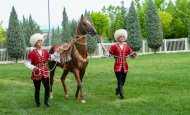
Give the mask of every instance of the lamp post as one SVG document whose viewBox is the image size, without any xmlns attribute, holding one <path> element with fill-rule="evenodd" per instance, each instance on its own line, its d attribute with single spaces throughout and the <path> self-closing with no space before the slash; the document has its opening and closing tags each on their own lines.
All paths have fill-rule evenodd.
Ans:
<svg viewBox="0 0 190 115">
<path fill-rule="evenodd" d="M 51 42 L 50 31 L 50 9 L 49 0 L 48 1 L 48 36 L 49 42 L 49 46 L 51 46 Z"/>
</svg>

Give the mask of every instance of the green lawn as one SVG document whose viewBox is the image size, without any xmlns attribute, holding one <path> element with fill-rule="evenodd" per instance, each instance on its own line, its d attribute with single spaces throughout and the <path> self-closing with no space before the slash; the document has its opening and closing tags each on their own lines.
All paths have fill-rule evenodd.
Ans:
<svg viewBox="0 0 190 115">
<path fill-rule="evenodd" d="M 177 53 L 175 54 L 159 54 L 139 56 L 136 60 L 128 59 L 129 67 L 129 71 L 124 88 L 124 93 L 125 99 L 122 100 L 115 96 L 116 79 L 113 70 L 114 59 L 112 58 L 90 59 L 90 62 L 83 80 L 83 86 L 84 96 L 86 100 L 85 104 L 80 103 L 80 101 L 76 100 L 74 96 L 77 84 L 73 74 L 69 74 L 66 81 L 69 92 L 69 98 L 65 99 L 63 95 L 63 90 L 60 78 L 62 70 L 61 69 L 57 69 L 55 77 L 54 88 L 54 99 L 49 100 L 52 106 L 49 108 L 43 107 L 43 101 L 44 89 L 41 85 L 41 100 L 42 106 L 39 108 L 36 107 L 34 99 L 34 88 L 31 78 L 30 80 L 31 71 L 22 64 L 0 64 L 0 114 L 3 115 L 7 114 L 14 115 L 63 115 L 116 115 L 152 115 L 185 115 L 190 113 L 190 53 Z"/>
</svg>

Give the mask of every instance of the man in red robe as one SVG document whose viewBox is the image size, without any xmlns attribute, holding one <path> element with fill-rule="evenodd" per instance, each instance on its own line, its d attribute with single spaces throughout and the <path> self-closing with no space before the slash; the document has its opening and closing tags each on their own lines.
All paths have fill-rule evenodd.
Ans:
<svg viewBox="0 0 190 115">
<path fill-rule="evenodd" d="M 123 86 L 125 82 L 126 77 L 128 72 L 128 64 L 126 60 L 127 56 L 131 55 L 130 56 L 131 58 L 135 58 L 136 57 L 136 53 L 134 53 L 130 46 L 124 43 L 126 42 L 124 42 L 127 38 L 127 31 L 123 29 L 118 29 L 120 30 L 116 30 L 114 34 L 114 37 L 117 42 L 118 43 L 116 43 L 110 47 L 109 54 L 107 55 L 112 56 L 115 58 L 114 70 L 117 80 L 116 95 L 120 95 L 120 98 L 123 99 L 124 99 L 123 92 Z M 103 46 L 103 50 L 105 53 L 105 49 Z"/>
<path fill-rule="evenodd" d="M 43 36 L 39 33 L 35 33 L 37 34 L 32 35 L 30 39 L 30 42 L 33 47 L 35 47 L 36 48 L 31 51 L 30 51 L 26 60 L 24 64 L 25 64 L 26 68 L 27 67 L 33 71 L 31 77 L 33 81 L 35 89 L 35 100 L 37 107 L 40 107 L 40 91 L 41 81 L 45 89 L 45 93 L 44 102 L 45 106 L 50 107 L 50 104 L 48 103 L 49 97 L 49 89 L 50 91 L 49 82 L 49 72 L 47 66 L 46 68 L 46 64 L 48 60 L 49 59 L 60 60 L 55 58 L 56 57 L 60 58 L 59 57 L 59 54 L 55 52 L 54 54 L 50 55 L 48 51 L 45 49 L 44 49 L 42 45 L 43 45 L 44 40 Z"/>
</svg>

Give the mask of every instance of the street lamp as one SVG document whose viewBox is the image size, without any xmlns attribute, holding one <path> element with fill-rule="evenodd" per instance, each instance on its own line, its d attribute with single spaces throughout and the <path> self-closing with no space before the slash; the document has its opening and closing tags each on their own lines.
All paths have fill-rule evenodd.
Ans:
<svg viewBox="0 0 190 115">
<path fill-rule="evenodd" d="M 50 31 L 50 11 L 49 0 L 48 1 L 48 36 L 49 42 L 49 46 L 51 46 L 51 42 Z"/>
</svg>

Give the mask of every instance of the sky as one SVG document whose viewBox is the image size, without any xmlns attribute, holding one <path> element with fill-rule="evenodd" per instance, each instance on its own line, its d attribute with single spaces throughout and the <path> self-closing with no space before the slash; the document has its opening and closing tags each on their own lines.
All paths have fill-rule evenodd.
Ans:
<svg viewBox="0 0 190 115">
<path fill-rule="evenodd" d="M 49 0 L 50 12 L 50 23 L 51 27 L 61 25 L 62 19 L 62 14 L 64 7 L 65 7 L 67 15 L 69 19 L 70 20 L 75 19 L 75 20 L 79 19 L 82 13 L 84 13 L 85 9 L 89 11 L 92 11 L 97 12 L 102 10 L 103 6 L 107 6 L 106 7 L 110 5 L 116 6 L 121 5 L 121 0 Z M 3 28 L 8 28 L 8 24 L 11 12 L 13 5 L 15 9 L 19 20 L 22 20 L 23 15 L 26 17 L 24 18 L 28 18 L 31 13 L 32 18 L 36 21 L 37 25 L 38 24 L 42 27 L 48 27 L 48 0 L 0 0 L 0 21 L 3 21 L 3 25 L 2 23 Z M 131 3 L 131 0 L 124 0 L 126 9 L 127 8 L 129 8 Z"/>
</svg>

